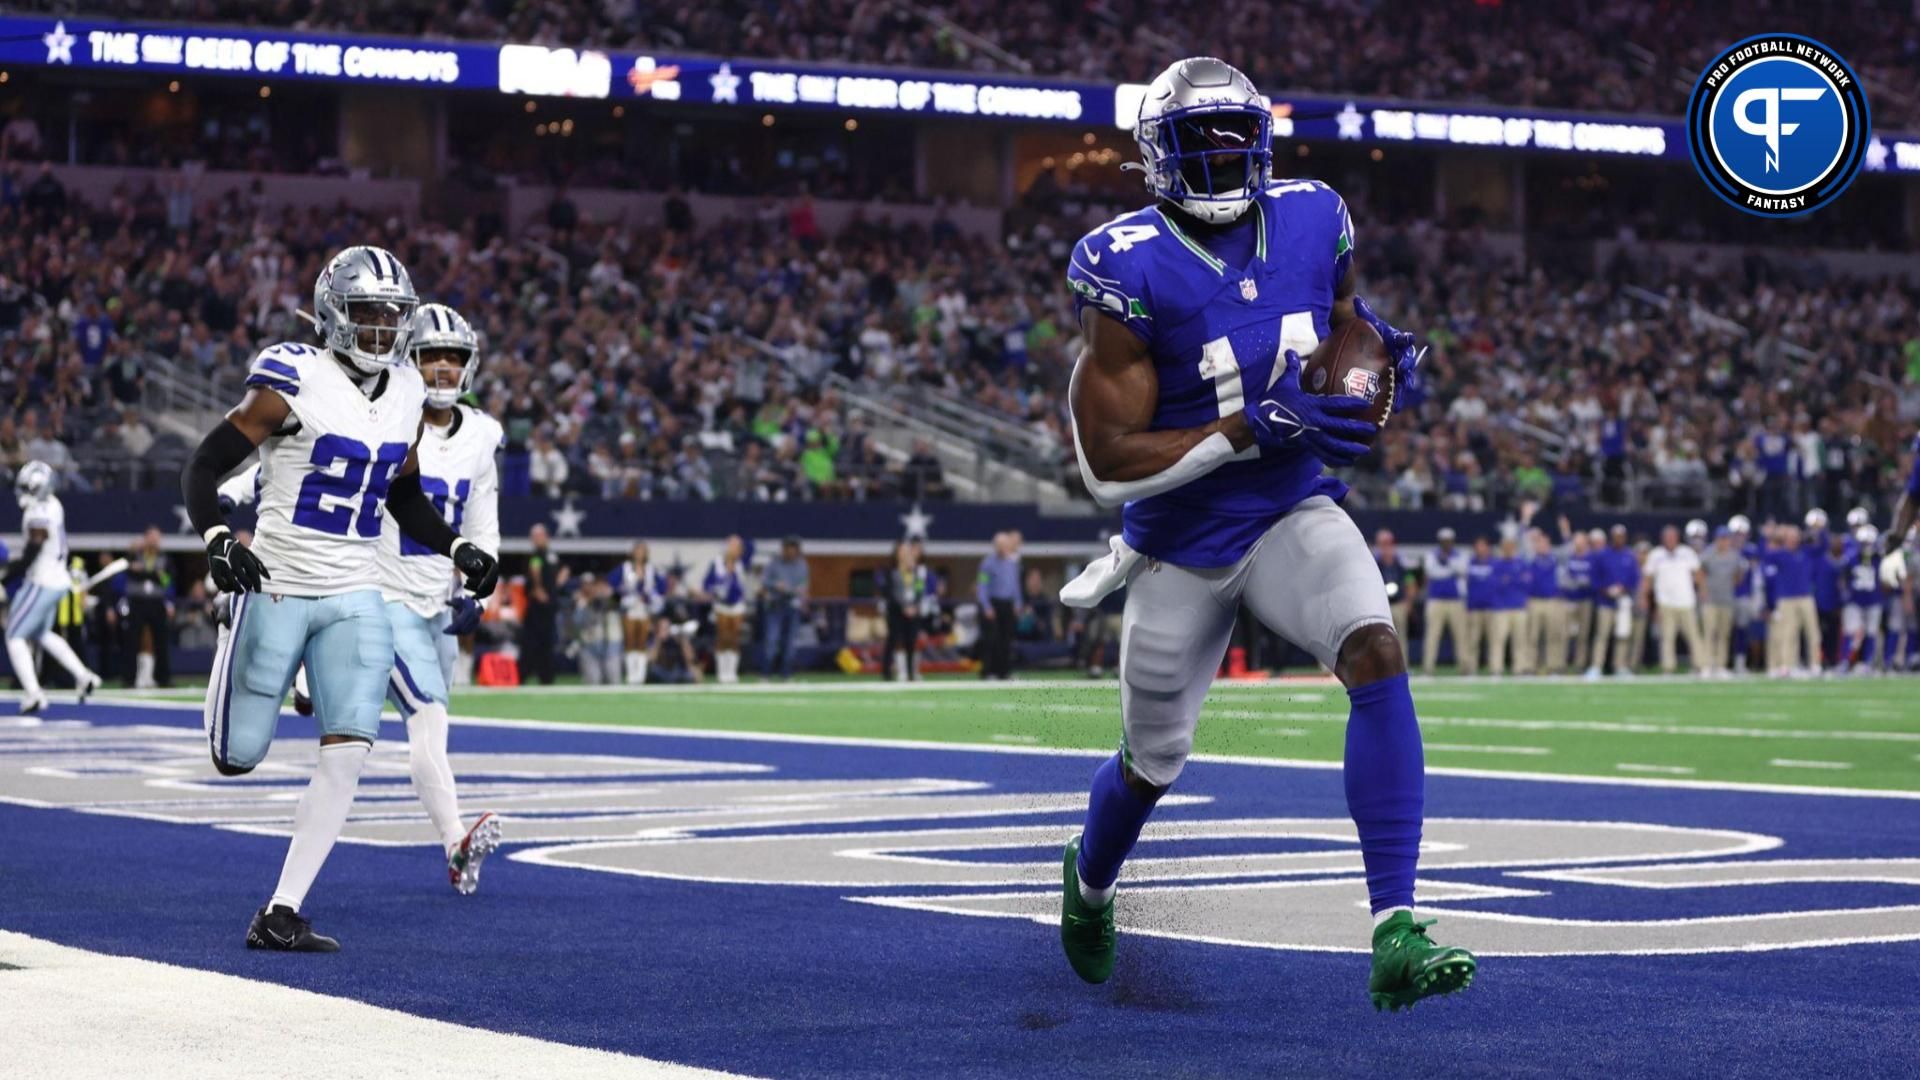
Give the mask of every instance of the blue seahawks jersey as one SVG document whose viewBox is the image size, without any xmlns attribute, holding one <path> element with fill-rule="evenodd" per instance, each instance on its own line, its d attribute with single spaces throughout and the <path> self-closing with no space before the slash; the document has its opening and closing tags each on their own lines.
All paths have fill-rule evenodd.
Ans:
<svg viewBox="0 0 1920 1080">
<path fill-rule="evenodd" d="M 1276 363 L 1286 348 L 1306 357 L 1327 333 L 1336 288 L 1351 265 L 1353 242 L 1349 213 L 1342 198 L 1323 183 L 1302 180 L 1275 184 L 1258 198 L 1246 217 L 1258 230 L 1251 259 L 1243 269 L 1227 265 L 1155 206 L 1124 215 L 1084 236 L 1073 250 L 1067 274 L 1078 314 L 1088 306 L 1120 322 L 1145 342 L 1159 378 L 1152 430 L 1196 428 L 1239 412 L 1248 395 L 1264 393 L 1282 367 Z M 1344 498 L 1347 486 L 1322 472 L 1321 462 L 1304 449 L 1272 450 L 1254 446 L 1204 476 L 1168 492 L 1125 504 L 1122 535 L 1130 546 L 1152 557 L 1189 567 L 1220 567 L 1238 561 L 1278 518 L 1312 495 Z"/>
<path fill-rule="evenodd" d="M 1883 603 L 1884 596 L 1878 574 L 1877 561 L 1869 557 L 1852 563 L 1848 566 L 1843 582 L 1844 603 L 1865 608 L 1878 607 Z"/>
</svg>

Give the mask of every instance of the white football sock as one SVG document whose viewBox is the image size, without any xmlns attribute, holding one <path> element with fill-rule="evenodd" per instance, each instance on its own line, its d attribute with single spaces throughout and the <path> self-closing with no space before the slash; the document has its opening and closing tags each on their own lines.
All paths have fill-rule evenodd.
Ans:
<svg viewBox="0 0 1920 1080">
<path fill-rule="evenodd" d="M 22 686 L 27 699 L 39 698 L 42 694 L 42 690 L 37 677 L 37 668 L 30 646 L 24 638 L 7 638 L 6 647 L 12 669 Z"/>
<path fill-rule="evenodd" d="M 896 650 L 892 655 L 894 675 L 896 681 L 907 681 L 909 677 L 908 654 L 902 650 Z"/>
<path fill-rule="evenodd" d="M 623 653 L 624 667 L 624 681 L 629 685 L 634 685 L 644 681 L 644 677 L 640 673 L 643 669 L 643 654 L 630 650 Z"/>
<path fill-rule="evenodd" d="M 135 686 L 142 689 L 155 687 L 154 675 L 155 661 L 152 653 L 139 653 L 136 658 L 136 669 Z"/>
<path fill-rule="evenodd" d="M 413 786 L 435 828 L 440 835 L 443 847 L 450 851 L 460 843 L 465 832 L 459 816 L 454 776 L 448 760 L 447 749 L 449 721 L 445 706 L 435 703 L 423 707 L 406 720 L 409 743 L 409 762 Z"/>
<path fill-rule="evenodd" d="M 650 665 L 650 656 L 646 651 L 636 653 L 635 677 L 633 681 L 636 685 L 644 685 L 647 681 Z"/>
<path fill-rule="evenodd" d="M 1076 872 L 1076 878 L 1083 902 L 1089 906 L 1096 909 L 1104 908 L 1115 897 L 1117 890 L 1117 881 L 1101 889 L 1097 889 L 1089 885 Z"/>
<path fill-rule="evenodd" d="M 294 831 L 276 890 L 268 906 L 284 906 L 297 911 L 336 841 L 351 808 L 363 762 L 371 748 L 368 743 L 356 740 L 320 746 L 318 765 L 305 793 L 301 796 L 294 815 Z"/>
<path fill-rule="evenodd" d="M 97 677 L 80 659 L 65 638 L 54 632 L 50 631 L 40 636 L 39 643 L 44 651 L 69 671 L 78 684 L 93 681 Z"/>
<path fill-rule="evenodd" d="M 739 653 L 730 650 L 720 652 L 717 657 L 717 664 L 719 680 L 724 683 L 737 682 Z"/>
<path fill-rule="evenodd" d="M 1409 907 L 1402 906 L 1388 908 L 1374 914 L 1373 919 L 1373 926 L 1378 927 L 1396 913 L 1405 912 L 1411 917 L 1413 909 Z"/>
</svg>

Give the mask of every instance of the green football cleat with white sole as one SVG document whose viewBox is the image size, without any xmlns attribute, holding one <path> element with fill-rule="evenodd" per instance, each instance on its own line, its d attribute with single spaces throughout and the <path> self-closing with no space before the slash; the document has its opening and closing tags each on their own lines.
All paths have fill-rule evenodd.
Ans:
<svg viewBox="0 0 1920 1080">
<path fill-rule="evenodd" d="M 1098 984 L 1106 982 L 1112 974 L 1116 949 L 1114 906 L 1111 900 L 1102 908 L 1094 909 L 1085 902 L 1081 894 L 1076 867 L 1081 838 L 1077 836 L 1065 846 L 1063 861 L 1063 898 L 1061 924 L 1061 938 L 1064 951 L 1075 973 L 1087 983 Z"/>
<path fill-rule="evenodd" d="M 1438 945 L 1429 938 L 1426 931 L 1433 921 L 1416 923 L 1409 912 L 1397 911 L 1372 931 L 1372 965 L 1368 986 L 1369 996 L 1377 1011 L 1411 1009 L 1416 1002 L 1427 997 L 1457 992 L 1468 988 L 1477 970 L 1477 958 L 1466 949 Z"/>
</svg>

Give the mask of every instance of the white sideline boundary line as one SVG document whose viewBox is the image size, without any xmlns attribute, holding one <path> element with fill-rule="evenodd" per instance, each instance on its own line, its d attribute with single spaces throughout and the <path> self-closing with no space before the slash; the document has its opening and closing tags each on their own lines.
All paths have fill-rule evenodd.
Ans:
<svg viewBox="0 0 1920 1080">
<path fill-rule="evenodd" d="M 886 749 L 906 749 L 1099 758 L 1111 756 L 1112 749 L 1052 747 L 763 732 L 452 715 L 453 724 L 531 730 L 583 731 L 677 738 L 696 738 Z M 1886 790 L 1775 783 L 1664 778 L 1648 776 L 1614 776 L 1563 774 L 1430 765 L 1425 770 L 1430 775 L 1561 784 L 1586 784 L 1634 787 L 1920 801 L 1920 791 Z M 1335 770 L 1343 768 L 1342 762 L 1202 753 L 1190 756 L 1189 761 L 1266 767 Z M 201 704 L 158 700 L 124 700 L 118 695 L 96 695 L 95 703 L 201 712 Z M 383 723 L 398 727 L 404 723 L 395 716 L 383 716 Z M 7 692 L 0 699 L 18 697 Z"/>
<path fill-rule="evenodd" d="M 740 1075 L 472 1027 L 241 976 L 74 948 L 0 929 L 0 960 L 20 968 L 0 973 L 7 999 L 6 1073 L 11 1080 L 70 1080 L 75 1077 L 144 1077 L 156 1080 L 259 1080 L 263 1077 L 315 1076 L 391 1080 L 442 1080 L 446 1077 L 561 1080 L 632 1077 L 636 1080 L 719 1080 Z M 274 959 L 296 967 L 309 957 L 285 956 Z M 234 1025 L 244 1022 L 246 1035 L 237 1038 Z"/>
</svg>

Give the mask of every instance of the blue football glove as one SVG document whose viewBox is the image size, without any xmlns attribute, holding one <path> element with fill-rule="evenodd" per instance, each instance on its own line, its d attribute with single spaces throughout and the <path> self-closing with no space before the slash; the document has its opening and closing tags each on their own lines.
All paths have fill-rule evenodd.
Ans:
<svg viewBox="0 0 1920 1080">
<path fill-rule="evenodd" d="M 1259 446 L 1275 448 L 1304 448 L 1328 466 L 1349 466 L 1366 454 L 1379 427 L 1361 418 L 1373 403 L 1357 396 L 1312 394 L 1301 387 L 1301 359 L 1296 351 L 1286 350 L 1283 374 L 1261 397 L 1249 401 L 1243 412 Z"/>
<path fill-rule="evenodd" d="M 1394 360 L 1396 372 L 1396 389 L 1404 389 L 1412 386 L 1416 370 L 1426 352 L 1426 347 L 1416 347 L 1415 336 L 1411 333 L 1396 329 L 1375 313 L 1364 299 L 1356 295 L 1353 302 L 1356 315 L 1368 323 L 1378 332 Z"/>
<path fill-rule="evenodd" d="M 448 605 L 452 612 L 452 617 L 448 626 L 443 633 L 449 636 L 466 636 L 476 631 L 481 620 L 482 606 L 475 598 L 464 594 L 459 594 L 449 600 Z"/>
</svg>

